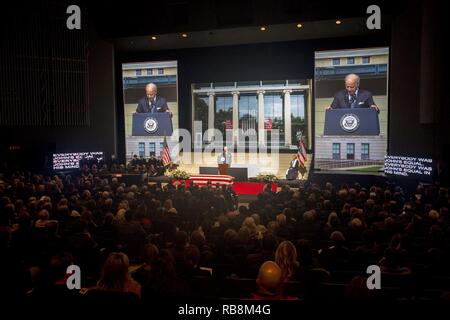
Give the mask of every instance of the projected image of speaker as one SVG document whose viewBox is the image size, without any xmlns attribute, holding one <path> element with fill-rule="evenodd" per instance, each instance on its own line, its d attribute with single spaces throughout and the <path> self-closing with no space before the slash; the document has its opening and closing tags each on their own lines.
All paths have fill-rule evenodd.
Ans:
<svg viewBox="0 0 450 320">
<path fill-rule="evenodd" d="M 315 53 L 315 133 L 314 168 L 319 170 L 359 172 L 364 173 L 382 173 L 388 142 L 388 79 L 389 47 L 380 48 L 370 48 L 341 50 L 319 51 Z"/>
</svg>

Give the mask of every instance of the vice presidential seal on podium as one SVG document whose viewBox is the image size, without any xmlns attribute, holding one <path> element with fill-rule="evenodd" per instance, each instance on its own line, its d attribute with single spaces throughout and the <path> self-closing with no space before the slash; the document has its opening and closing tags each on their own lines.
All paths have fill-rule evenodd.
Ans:
<svg viewBox="0 0 450 320">
<path fill-rule="evenodd" d="M 380 134 L 380 128 L 378 115 L 377 111 L 371 108 L 362 108 L 360 109 L 334 109 L 326 110 L 325 117 L 324 136 L 376 136 Z"/>
<path fill-rule="evenodd" d="M 170 113 L 166 112 L 162 112 L 160 113 L 134 113 L 132 116 L 132 136 L 170 136 L 173 132 L 172 121 Z"/>
</svg>

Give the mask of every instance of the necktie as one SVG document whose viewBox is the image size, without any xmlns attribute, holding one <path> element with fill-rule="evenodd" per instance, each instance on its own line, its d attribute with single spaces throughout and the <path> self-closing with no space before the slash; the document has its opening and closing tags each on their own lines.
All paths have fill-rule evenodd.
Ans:
<svg viewBox="0 0 450 320">
<path fill-rule="evenodd" d="M 156 111 L 156 109 L 155 104 L 153 99 L 151 100 L 150 101 L 150 109 L 151 113 L 157 112 Z"/>
<path fill-rule="evenodd" d="M 350 108 L 354 108 L 355 106 L 356 99 L 356 95 L 351 95 L 349 100 Z"/>
</svg>

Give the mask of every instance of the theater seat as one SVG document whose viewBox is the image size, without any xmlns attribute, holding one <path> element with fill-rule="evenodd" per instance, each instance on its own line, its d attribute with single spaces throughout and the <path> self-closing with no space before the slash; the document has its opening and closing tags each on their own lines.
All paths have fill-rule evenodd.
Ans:
<svg viewBox="0 0 450 320">
<path fill-rule="evenodd" d="M 220 294 L 221 297 L 237 298 L 241 299 L 242 298 L 249 298 L 254 291 L 255 293 L 256 287 L 256 279 L 244 278 L 240 278 L 228 277 L 224 279 L 221 293 Z"/>
<path fill-rule="evenodd" d="M 216 283 L 212 277 L 206 276 L 195 276 L 194 278 L 193 276 L 191 283 L 191 287 L 196 297 L 201 298 L 212 298 L 217 296 L 217 293 L 218 289 Z"/>
<path fill-rule="evenodd" d="M 80 295 L 82 296 L 81 300 L 82 304 L 103 305 L 108 305 L 116 307 L 117 306 L 124 306 L 137 305 L 140 301 L 138 296 L 134 293 L 128 292 L 116 292 L 101 290 L 94 289 L 90 289 Z"/>
</svg>

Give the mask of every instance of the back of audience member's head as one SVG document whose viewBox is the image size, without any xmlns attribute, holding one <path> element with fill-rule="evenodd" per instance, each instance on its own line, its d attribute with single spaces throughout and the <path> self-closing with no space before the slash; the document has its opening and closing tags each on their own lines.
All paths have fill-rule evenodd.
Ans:
<svg viewBox="0 0 450 320">
<path fill-rule="evenodd" d="M 269 232 L 275 235 L 278 233 L 279 225 L 277 221 L 271 221 L 269 222 L 268 222 L 267 226 L 268 232 Z"/>
<path fill-rule="evenodd" d="M 229 223 L 229 219 L 228 217 L 224 215 L 220 215 L 218 219 L 219 225 L 222 227 L 228 227 Z"/>
<path fill-rule="evenodd" d="M 227 229 L 224 233 L 224 241 L 225 245 L 229 247 L 233 246 L 237 244 L 239 239 L 238 238 L 238 234 L 235 230 L 231 229 Z"/>
<path fill-rule="evenodd" d="M 338 216 L 336 212 L 331 212 L 328 216 L 327 220 L 327 224 L 329 227 L 333 227 L 335 228 L 339 226 L 340 224 L 340 222 Z"/>
<path fill-rule="evenodd" d="M 248 208 L 246 206 L 242 205 L 240 206 L 239 206 L 238 210 L 240 215 L 245 216 L 249 215 L 248 214 Z"/>
<path fill-rule="evenodd" d="M 346 189 L 341 189 L 338 191 L 338 195 L 341 199 L 345 199 L 346 198 L 348 194 L 348 190 Z"/>
<path fill-rule="evenodd" d="M 305 212 L 304 212 L 303 216 L 303 220 L 306 222 L 307 222 L 311 223 L 315 221 L 315 219 L 316 215 L 315 210 L 309 210 Z"/>
<path fill-rule="evenodd" d="M 259 225 L 260 223 L 260 216 L 257 214 L 255 213 L 250 216 L 253 218 L 253 219 L 255 223 L 255 225 Z"/>
<path fill-rule="evenodd" d="M 256 226 L 256 236 L 259 238 L 257 239 L 262 239 L 263 235 L 267 232 L 267 228 L 263 225 L 260 224 Z"/>
<path fill-rule="evenodd" d="M 124 292 L 126 285 L 130 278 L 128 271 L 129 265 L 129 260 L 126 254 L 117 252 L 114 252 L 109 255 L 102 269 L 101 276 L 97 284 L 98 288 L 109 291 L 113 291 Z"/>
<path fill-rule="evenodd" d="M 157 259 L 159 254 L 159 250 L 157 246 L 151 243 L 149 243 L 144 246 L 142 259 L 144 263 L 149 264 L 153 264 L 156 259 Z"/>
<path fill-rule="evenodd" d="M 324 198 L 327 200 L 324 200 L 323 205 L 323 209 L 327 211 L 328 212 L 332 210 L 333 208 L 333 203 L 331 202 L 332 201 L 326 198 L 332 196 L 327 194 L 326 197 L 324 194 Z M 328 191 L 327 193 L 329 193 Z"/>
<path fill-rule="evenodd" d="M 167 212 L 168 211 L 173 208 L 172 200 L 171 199 L 167 199 L 168 200 L 165 200 L 164 204 L 164 208 Z"/>
<path fill-rule="evenodd" d="M 281 268 L 273 261 L 266 261 L 260 266 L 258 277 L 256 281 L 258 291 L 267 291 L 275 294 L 280 287 L 283 281 Z"/>
<path fill-rule="evenodd" d="M 440 215 L 438 211 L 433 209 L 429 211 L 428 216 L 432 221 L 436 221 L 438 220 Z"/>
<path fill-rule="evenodd" d="M 43 209 L 39 211 L 38 215 L 38 219 L 43 220 L 48 220 L 50 216 L 49 211 L 45 209 Z"/>
<path fill-rule="evenodd" d="M 251 233 L 253 234 L 254 233 L 256 229 L 256 225 L 254 219 L 252 217 L 248 217 L 246 218 L 245 218 L 242 224 L 242 226 L 248 228 L 250 232 Z"/>
<path fill-rule="evenodd" d="M 200 248 L 206 243 L 206 239 L 205 238 L 204 233 L 198 230 L 195 230 L 191 233 L 190 238 L 190 244 L 191 242 L 194 246 L 195 245 Z"/>
<path fill-rule="evenodd" d="M 250 231 L 247 227 L 241 227 L 238 232 L 238 239 L 239 243 L 244 245 L 249 243 L 250 239 L 251 236 Z"/>
<path fill-rule="evenodd" d="M 332 241 L 334 245 L 343 245 L 345 241 L 345 238 L 342 232 L 338 231 L 333 231 L 330 236 L 330 240 Z"/>
<path fill-rule="evenodd" d="M 278 227 L 282 227 L 286 225 L 287 223 L 287 219 L 285 214 L 281 213 L 276 216 L 276 221 L 278 225 Z"/>
<path fill-rule="evenodd" d="M 397 222 L 395 218 L 391 216 L 389 216 L 384 220 L 386 232 L 391 234 L 397 230 Z"/>
<path fill-rule="evenodd" d="M 354 231 L 360 231 L 364 229 L 364 226 L 362 222 L 359 218 L 353 218 L 350 222 L 349 224 L 350 228 Z"/>
<path fill-rule="evenodd" d="M 93 219 L 92 211 L 88 210 L 83 210 L 81 215 L 81 219 L 82 219 L 87 222 L 91 222 Z"/>
<path fill-rule="evenodd" d="M 288 219 L 292 217 L 293 213 L 292 215 L 292 209 L 290 208 L 284 208 L 282 214 L 284 214 Z"/>
</svg>

